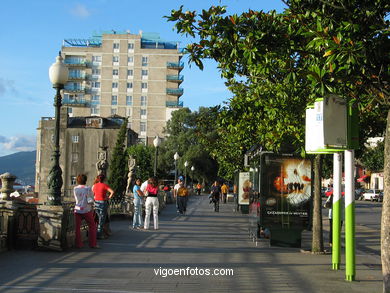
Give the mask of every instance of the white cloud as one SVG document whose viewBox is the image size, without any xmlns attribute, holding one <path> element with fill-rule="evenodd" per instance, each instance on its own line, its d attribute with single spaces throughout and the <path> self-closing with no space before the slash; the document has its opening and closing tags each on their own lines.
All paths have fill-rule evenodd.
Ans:
<svg viewBox="0 0 390 293">
<path fill-rule="evenodd" d="M 71 10 L 71 14 L 77 17 L 82 18 L 88 18 L 91 14 L 91 13 L 87 7 L 85 5 L 78 3 Z"/>
<path fill-rule="evenodd" d="M 34 136 L 15 136 L 9 137 L 1 136 L 0 134 L 0 153 L 8 154 L 23 151 L 32 151 L 36 149 L 36 137 Z"/>
</svg>

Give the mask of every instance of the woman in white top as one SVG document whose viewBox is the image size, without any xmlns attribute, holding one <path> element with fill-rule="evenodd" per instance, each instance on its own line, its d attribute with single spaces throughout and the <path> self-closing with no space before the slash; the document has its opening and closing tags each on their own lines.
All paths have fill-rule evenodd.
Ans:
<svg viewBox="0 0 390 293">
<path fill-rule="evenodd" d="M 78 185 L 74 187 L 75 207 L 74 211 L 75 217 L 75 244 L 76 248 L 83 248 L 83 243 L 81 239 L 81 233 L 80 231 L 82 219 L 85 219 L 88 225 L 89 229 L 88 236 L 89 234 L 89 246 L 92 248 L 100 248 L 97 246 L 96 233 L 96 224 L 95 224 L 92 206 L 94 196 L 92 190 L 89 186 L 85 185 L 87 180 L 87 176 L 83 174 L 77 175 L 76 181 Z"/>
</svg>

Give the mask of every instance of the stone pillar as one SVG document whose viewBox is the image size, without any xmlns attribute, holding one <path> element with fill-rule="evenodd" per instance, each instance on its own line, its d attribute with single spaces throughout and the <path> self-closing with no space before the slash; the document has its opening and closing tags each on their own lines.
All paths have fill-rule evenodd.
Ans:
<svg viewBox="0 0 390 293">
<path fill-rule="evenodd" d="M 10 195 L 13 191 L 14 192 L 13 186 L 15 181 L 17 177 L 8 172 L 1 175 L 0 174 L 0 178 L 2 182 L 2 187 L 0 190 L 1 194 L 0 195 L 0 199 L 7 200 L 11 200 Z"/>
<path fill-rule="evenodd" d="M 43 205 L 38 207 L 38 213 L 40 228 L 40 232 L 38 238 L 38 247 L 50 250 L 59 251 L 63 251 L 67 249 L 70 245 L 67 240 L 67 234 L 68 220 L 70 215 L 70 211 L 68 207 L 60 206 Z"/>
</svg>

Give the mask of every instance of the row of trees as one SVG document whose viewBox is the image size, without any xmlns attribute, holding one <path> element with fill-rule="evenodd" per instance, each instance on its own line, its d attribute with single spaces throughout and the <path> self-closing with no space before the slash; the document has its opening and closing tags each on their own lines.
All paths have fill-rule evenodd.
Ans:
<svg viewBox="0 0 390 293">
<path fill-rule="evenodd" d="M 260 144 L 268 150 L 281 151 L 291 151 L 304 154 L 304 111 L 307 105 L 313 103 L 315 99 L 332 93 L 343 97 L 358 110 L 361 127 L 360 134 L 361 145 L 368 137 L 381 136 L 390 127 L 389 96 L 389 23 L 386 19 L 390 5 L 386 0 L 334 0 L 324 1 L 302 0 L 286 0 L 287 9 L 282 13 L 250 10 L 239 15 L 226 15 L 225 7 L 214 6 L 199 13 L 195 11 L 173 10 L 167 20 L 174 22 L 177 33 L 195 38 L 186 48 L 190 61 L 202 69 L 204 59 L 214 59 L 234 97 L 218 112 L 216 135 L 224 138 L 230 144 L 218 144 L 221 140 L 211 146 L 211 153 L 220 166 L 220 171 L 228 176 L 235 170 L 240 168 L 243 154 L 254 144 Z M 390 191 L 390 137 L 386 133 L 384 146 L 385 194 L 382 213 L 381 249 L 385 293 L 390 291 L 390 199 L 388 195 Z M 321 220 L 319 188 L 316 188 L 315 208 L 319 224 Z M 322 160 L 318 156 L 315 161 L 318 171 Z M 312 250 L 322 250 L 321 245 Z M 320 177 L 317 171 L 316 178 Z"/>
</svg>

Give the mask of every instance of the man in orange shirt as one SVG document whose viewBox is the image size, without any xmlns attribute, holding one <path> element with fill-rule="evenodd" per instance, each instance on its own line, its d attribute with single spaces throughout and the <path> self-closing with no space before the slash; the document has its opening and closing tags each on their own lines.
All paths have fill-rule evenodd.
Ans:
<svg viewBox="0 0 390 293">
<path fill-rule="evenodd" d="M 227 197 L 228 189 L 229 189 L 227 185 L 226 184 L 225 182 L 221 187 L 222 199 L 225 204 L 227 201 Z"/>
</svg>

